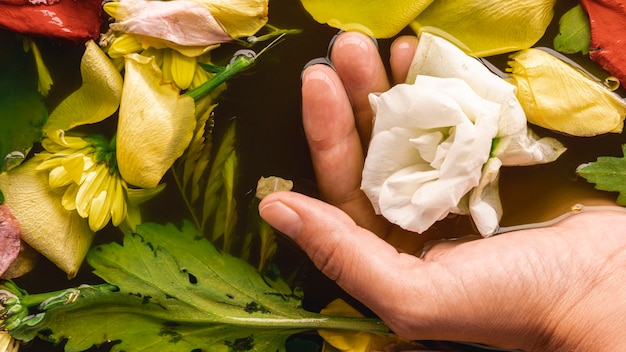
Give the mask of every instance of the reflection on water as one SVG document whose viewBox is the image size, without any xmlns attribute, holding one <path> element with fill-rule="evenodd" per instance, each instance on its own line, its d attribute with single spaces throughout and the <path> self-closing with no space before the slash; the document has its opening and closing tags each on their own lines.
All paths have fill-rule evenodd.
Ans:
<svg viewBox="0 0 626 352">
<path fill-rule="evenodd" d="M 288 36 L 284 42 L 264 54 L 253 69 L 231 81 L 216 111 L 216 136 L 221 133 L 232 117 L 238 120 L 238 138 L 237 147 L 240 153 L 241 173 L 238 192 L 243 211 L 247 209 L 259 176 L 277 175 L 294 181 L 294 190 L 311 195 L 317 195 L 314 176 L 301 123 L 300 82 L 300 70 L 309 60 L 326 54 L 328 43 L 337 30 L 316 23 L 304 11 L 298 1 L 272 0 L 270 6 L 270 23 L 280 28 L 303 28 L 302 34 Z M 589 138 L 575 138 L 556 135 L 569 149 L 563 157 L 551 164 L 528 167 L 503 167 L 500 179 L 504 213 L 503 226 L 546 220 L 565 212 L 575 203 L 596 204 L 584 199 L 592 197 L 608 200 L 614 199 L 613 195 L 594 191 L 593 186 L 575 177 L 574 170 L 579 164 L 595 160 L 598 155 L 621 156 L 620 145 L 626 142 L 622 134 Z M 338 295 L 367 312 L 309 265 L 308 261 L 296 247 L 284 238 L 280 238 L 277 260 L 285 276 L 294 275 L 304 264 L 305 272 L 300 283 L 306 291 L 305 308 L 317 311 Z M 80 84 L 79 64 L 82 47 L 64 47 L 43 42 L 41 46 L 56 83 L 47 101 L 53 106 Z M 187 214 L 172 180 L 165 179 L 172 186 L 148 204 L 146 220 L 159 222 L 170 221 L 178 222 Z M 17 280 L 19 285 L 32 292 L 48 291 L 68 287 L 65 275 L 43 259 L 37 271 Z M 474 231 L 466 218 L 457 216 L 438 225 L 425 236 L 419 238 L 420 243 L 438 237 L 455 237 Z M 85 267 L 69 285 L 99 281 Z M 99 240 L 106 241 L 119 238 L 116 229 L 99 234 Z M 541 45 L 550 46 L 557 29 L 554 22 Z M 379 40 L 382 54 L 387 57 L 391 40 Z M 51 346 L 35 343 L 28 351 L 50 350 Z M 501 68 L 506 61 L 506 56 L 489 59 Z M 570 5 L 561 1 L 555 19 Z M 224 45 L 222 52 L 234 52 L 239 47 Z M 538 134 L 547 135 L 552 133 L 538 128 L 533 128 Z M 589 61 L 578 55 L 572 57 L 588 65 Z"/>
</svg>

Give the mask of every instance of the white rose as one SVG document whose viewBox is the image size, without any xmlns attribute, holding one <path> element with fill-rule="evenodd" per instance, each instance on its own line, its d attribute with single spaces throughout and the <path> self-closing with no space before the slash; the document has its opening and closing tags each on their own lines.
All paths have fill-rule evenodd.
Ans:
<svg viewBox="0 0 626 352">
<path fill-rule="evenodd" d="M 401 84 L 378 96 L 370 94 L 370 102 L 375 115 L 373 132 L 363 172 L 362 188 L 371 201 L 376 211 L 390 221 L 408 230 L 420 233 L 425 231 L 434 223 L 451 213 L 470 214 L 480 233 L 488 237 L 497 230 L 502 211 L 498 191 L 498 176 L 501 165 L 528 165 L 554 161 L 566 149 L 557 141 L 550 138 L 538 139 L 527 127 L 525 115 L 515 96 L 515 87 L 493 74 L 481 64 L 447 41 L 427 33 L 423 33 L 406 84 Z"/>
</svg>

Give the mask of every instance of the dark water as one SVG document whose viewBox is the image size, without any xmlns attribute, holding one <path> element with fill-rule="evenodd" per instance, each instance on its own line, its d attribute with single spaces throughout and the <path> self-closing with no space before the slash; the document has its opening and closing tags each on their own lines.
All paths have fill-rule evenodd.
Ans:
<svg viewBox="0 0 626 352">
<path fill-rule="evenodd" d="M 237 147 L 240 153 L 240 177 L 237 193 L 241 205 L 249 203 L 259 177 L 274 175 L 293 180 L 296 191 L 315 196 L 317 192 L 311 163 L 301 123 L 300 82 L 300 70 L 309 60 L 326 54 L 328 42 L 337 30 L 315 23 L 303 9 L 299 1 L 287 0 L 271 0 L 270 5 L 270 24 L 282 28 L 302 28 L 302 33 L 288 36 L 283 42 L 263 55 L 252 70 L 231 80 L 216 110 L 216 135 L 218 136 L 231 118 L 236 118 L 238 125 Z M 613 199 L 614 195 L 594 191 L 592 186 L 575 176 L 574 169 L 581 163 L 592 161 L 599 155 L 621 155 L 620 145 L 625 142 L 623 134 L 588 138 L 558 137 L 569 149 L 564 156 L 552 164 L 538 166 L 503 168 L 501 176 L 501 194 L 505 211 L 503 225 L 511 225 L 548 219 L 567 211 L 568 207 L 584 198 L 595 196 Z M 305 308 L 316 311 L 336 297 L 350 298 L 313 268 L 303 254 L 286 239 L 279 237 L 279 250 L 275 258 L 284 273 L 292 274 L 303 268 L 300 284 L 305 288 Z M 48 100 L 52 106 L 80 84 L 78 69 L 82 47 L 70 47 L 41 42 L 41 46 L 56 83 Z M 78 285 L 85 282 L 99 282 L 89 272 L 89 268 L 83 268 L 76 278 L 68 282 L 65 275 L 44 259 L 37 270 L 17 280 L 18 284 L 31 292 L 49 291 Z M 171 188 L 149 203 L 146 221 L 170 221 L 179 222 L 186 214 L 173 183 Z M 452 237 L 459 235 L 455 228 L 456 222 L 439 225 L 433 236 Z M 34 343 L 27 351 L 62 350 L 46 344 Z M 553 24 L 542 42 L 549 47 L 557 29 Z M 576 3 L 560 1 L 555 19 L 559 18 L 561 13 Z M 379 40 L 381 51 L 386 58 L 391 40 Z M 222 52 L 234 52 L 237 47 L 226 45 Z M 575 59 L 587 65 L 589 61 L 578 54 Z M 541 135 L 551 135 L 550 131 L 534 128 Z M 102 233 L 98 239 L 105 242 L 111 239 Z M 499 57 L 492 60 L 501 65 L 505 58 Z M 462 231 L 471 231 L 471 227 L 464 225 Z"/>
</svg>

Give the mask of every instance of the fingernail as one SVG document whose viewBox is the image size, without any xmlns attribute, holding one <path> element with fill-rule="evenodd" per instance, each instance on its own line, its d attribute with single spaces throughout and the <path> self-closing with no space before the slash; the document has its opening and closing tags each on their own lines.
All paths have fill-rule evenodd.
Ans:
<svg viewBox="0 0 626 352">
<path fill-rule="evenodd" d="M 261 207 L 259 210 L 261 217 L 277 230 L 293 239 L 295 239 L 299 234 L 302 227 L 302 220 L 297 213 L 285 204 L 279 201 L 273 201 Z"/>
<path fill-rule="evenodd" d="M 302 80 L 306 69 L 312 66 L 320 64 L 323 65 L 327 66 L 336 71 L 332 63 L 328 57 L 320 57 L 311 60 L 305 64 L 301 72 L 300 76 L 301 82 Z"/>
<path fill-rule="evenodd" d="M 331 55 L 332 49 L 335 43 L 335 42 L 339 37 L 341 35 L 346 32 L 344 30 L 340 30 L 339 32 L 332 37 L 329 43 L 327 51 L 327 57 L 331 57 Z M 377 49 L 379 49 L 379 45 L 377 39 L 373 37 L 369 37 L 372 41 Z"/>
</svg>

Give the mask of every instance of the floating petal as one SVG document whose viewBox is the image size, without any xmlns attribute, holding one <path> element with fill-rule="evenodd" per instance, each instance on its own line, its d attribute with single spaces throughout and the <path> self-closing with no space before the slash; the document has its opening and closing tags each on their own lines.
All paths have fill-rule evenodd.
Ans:
<svg viewBox="0 0 626 352">
<path fill-rule="evenodd" d="M 622 132 L 624 120 L 626 116 L 626 103 L 617 95 L 600 83 L 592 79 L 585 73 L 545 51 L 537 49 L 527 49 L 511 56 L 510 66 L 511 80 L 517 87 L 517 96 L 526 114 L 528 121 L 542 127 L 577 136 L 592 136 L 611 132 L 616 133 Z"/>
<path fill-rule="evenodd" d="M 510 52 L 531 47 L 543 36 L 554 15 L 554 7 L 556 0 L 484 0 L 480 1 L 472 0 L 436 0 L 418 16 L 412 26 L 416 31 L 423 27 L 432 27 L 446 33 L 466 45 L 474 56 L 487 56 Z"/>
<path fill-rule="evenodd" d="M 410 23 L 427 7 L 431 4 L 432 0 L 389 1 L 379 0 L 346 0 L 342 1 L 328 0 L 301 0 L 304 7 L 313 17 L 316 21 L 327 24 L 333 27 L 348 31 L 358 31 L 370 36 L 380 38 L 388 38 L 397 34 Z"/>
<path fill-rule="evenodd" d="M 268 0 L 193 0 L 205 5 L 221 25 L 231 38 L 239 38 L 253 35 L 263 27 L 268 22 Z"/>
<path fill-rule="evenodd" d="M 191 140 L 195 127 L 195 107 L 193 99 L 187 96 L 183 96 L 170 84 L 162 84 L 161 72 L 152 59 L 138 54 L 132 54 L 126 57 L 126 72 L 119 119 L 116 149 L 118 165 L 121 175 L 128 183 L 141 188 L 151 188 L 156 187 L 165 173 L 177 158 L 181 156 Z"/>
<path fill-rule="evenodd" d="M 51 189 L 48 185 L 48 173 L 35 171 L 38 160 L 31 159 L 13 170 L 0 174 L 0 186 L 5 196 L 5 203 L 20 222 L 21 233 L 22 239 L 39 252 L 45 256 L 71 277 L 75 276 L 92 242 L 94 234 L 89 228 L 87 220 L 82 218 L 74 211 L 68 211 L 61 205 L 62 189 Z"/>
</svg>

